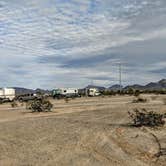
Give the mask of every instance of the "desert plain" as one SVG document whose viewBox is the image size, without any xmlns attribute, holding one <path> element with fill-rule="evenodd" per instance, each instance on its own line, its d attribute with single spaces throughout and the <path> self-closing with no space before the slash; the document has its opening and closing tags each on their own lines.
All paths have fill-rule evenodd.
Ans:
<svg viewBox="0 0 166 166">
<path fill-rule="evenodd" d="M 154 111 L 160 113 L 166 113 L 166 106 L 163 102 L 163 100 L 166 96 L 162 95 L 144 95 L 149 101 L 145 103 L 132 103 L 134 96 L 85 97 L 69 100 L 68 102 L 64 100 L 56 100 L 50 99 L 53 105 L 52 112 L 38 113 L 31 113 L 31 111 L 26 109 L 25 104 L 18 103 L 18 107 L 12 108 L 10 104 L 4 104 L 0 105 L 0 166 L 166 166 L 166 156 L 155 157 L 155 154 L 158 153 L 159 149 L 158 145 L 153 135 L 157 136 L 162 148 L 166 148 L 166 125 L 158 128 L 142 127 L 135 127 L 131 126 L 132 120 L 129 118 L 128 111 L 132 112 L 135 108 L 140 109 L 144 108 L 150 111 Z"/>
</svg>

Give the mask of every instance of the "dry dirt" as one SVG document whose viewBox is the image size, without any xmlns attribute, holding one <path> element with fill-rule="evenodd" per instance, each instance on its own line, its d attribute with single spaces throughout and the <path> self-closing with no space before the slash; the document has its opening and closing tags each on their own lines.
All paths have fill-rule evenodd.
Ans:
<svg viewBox="0 0 166 166">
<path fill-rule="evenodd" d="M 130 127 L 130 120 L 127 113 L 135 108 L 146 108 L 147 110 L 161 112 L 166 112 L 166 105 L 163 104 L 162 99 L 165 96 L 159 96 L 154 100 L 148 94 L 148 102 L 143 104 L 132 103 L 133 97 L 126 96 L 106 97 L 82 98 L 71 100 L 67 103 L 63 100 L 50 100 L 54 105 L 53 112 L 49 113 L 31 113 L 25 109 L 25 105 L 20 105 L 16 108 L 11 108 L 10 104 L 6 104 L 0 105 L 0 166 L 64 166 L 129 166 L 166 166 L 166 156 L 161 156 L 157 162 L 154 156 L 158 151 L 158 145 L 151 133 L 155 134 L 158 138 L 163 148 L 166 148 L 166 127 L 155 129 L 145 127 L 139 128 Z"/>
</svg>

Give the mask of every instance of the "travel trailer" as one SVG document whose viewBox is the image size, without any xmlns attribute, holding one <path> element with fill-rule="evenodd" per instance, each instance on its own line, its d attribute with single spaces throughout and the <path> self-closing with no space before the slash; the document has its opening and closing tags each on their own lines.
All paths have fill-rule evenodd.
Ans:
<svg viewBox="0 0 166 166">
<path fill-rule="evenodd" d="M 78 90 L 79 89 L 73 88 L 60 88 L 58 89 L 54 89 L 52 92 L 52 94 L 53 98 L 57 98 L 70 97 L 79 97 Z"/>
<path fill-rule="evenodd" d="M 16 95 L 15 89 L 13 88 L 3 88 L 1 89 L 0 90 L 0 99 L 8 99 L 9 101 L 13 101 Z"/>
</svg>

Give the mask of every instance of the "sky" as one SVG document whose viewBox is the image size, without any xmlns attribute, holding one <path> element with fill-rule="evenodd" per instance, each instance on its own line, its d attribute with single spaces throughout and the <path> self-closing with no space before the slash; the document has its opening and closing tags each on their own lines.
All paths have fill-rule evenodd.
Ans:
<svg viewBox="0 0 166 166">
<path fill-rule="evenodd" d="M 118 84 L 118 67 L 120 62 L 122 65 L 122 79 L 123 85 L 134 84 L 145 84 L 152 81 L 157 81 L 166 77 L 166 0 L 0 0 L 0 87 L 8 86 L 9 87 L 18 86 L 18 87 L 51 89 L 57 87 L 76 87 L 80 88 L 92 83 L 96 85 L 109 87 L 114 84 Z"/>
</svg>

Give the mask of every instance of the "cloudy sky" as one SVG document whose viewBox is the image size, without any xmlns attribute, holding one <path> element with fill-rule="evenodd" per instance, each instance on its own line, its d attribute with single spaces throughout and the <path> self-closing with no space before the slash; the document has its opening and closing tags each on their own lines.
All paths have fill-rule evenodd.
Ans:
<svg viewBox="0 0 166 166">
<path fill-rule="evenodd" d="M 0 0 L 0 86 L 18 86 L 32 88 L 46 88 L 50 89 L 56 87 L 83 87 L 93 81 L 93 84 L 107 86 L 118 83 L 118 63 L 122 62 L 123 78 L 123 85 L 136 83 L 145 84 L 150 81 L 158 81 L 159 79 L 166 78 L 166 0 Z"/>
</svg>

